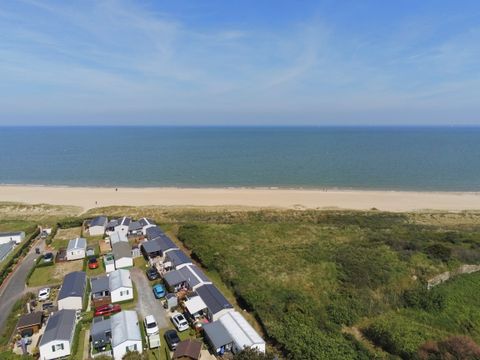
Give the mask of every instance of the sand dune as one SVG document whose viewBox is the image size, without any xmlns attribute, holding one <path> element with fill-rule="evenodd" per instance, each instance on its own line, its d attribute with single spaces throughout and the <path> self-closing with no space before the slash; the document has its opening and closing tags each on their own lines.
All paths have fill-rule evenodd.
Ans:
<svg viewBox="0 0 480 360">
<path fill-rule="evenodd" d="M 480 193 L 466 192 L 420 192 L 398 191 L 330 190 L 249 188 L 118 188 L 117 192 L 115 188 L 42 186 L 6 186 L 0 186 L 0 201 L 21 202 L 32 204 L 44 203 L 56 205 L 73 205 L 82 207 L 86 210 L 96 207 L 117 205 L 140 206 L 152 205 L 175 206 L 237 206 L 265 208 L 270 207 L 276 208 L 319 209 L 333 208 L 363 210 L 374 208 L 387 211 L 446 210 L 452 211 L 471 210 L 480 210 Z"/>
</svg>

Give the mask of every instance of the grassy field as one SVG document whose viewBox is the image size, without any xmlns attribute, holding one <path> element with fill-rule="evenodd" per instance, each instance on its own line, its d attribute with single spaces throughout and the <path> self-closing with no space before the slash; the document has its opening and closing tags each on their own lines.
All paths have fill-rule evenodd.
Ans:
<svg viewBox="0 0 480 360">
<path fill-rule="evenodd" d="M 414 214 L 400 214 L 337 212 L 261 212 L 234 214 L 197 213 L 192 223 L 183 222 L 179 224 L 178 236 L 209 271 L 217 272 L 225 284 L 233 290 L 241 306 L 254 313 L 273 344 L 287 356 L 294 358 L 350 359 L 380 357 L 406 354 L 387 348 L 372 352 L 364 341 L 345 334 L 347 328 L 358 326 L 365 330 L 368 320 L 382 321 L 382 316 L 393 316 L 385 323 L 408 327 L 413 335 L 418 332 L 426 333 L 406 352 L 410 357 L 425 338 L 437 338 L 456 333 L 477 337 L 463 326 L 433 327 L 427 322 L 397 322 L 400 311 L 411 311 L 405 300 L 405 293 L 412 289 L 420 288 L 430 277 L 465 263 L 478 263 L 480 258 L 480 222 L 470 220 L 466 223 L 452 221 L 452 216 L 447 216 L 448 221 L 442 224 L 440 214 L 431 217 Z M 464 303 L 457 305 L 460 313 L 465 310 L 471 316 L 476 315 L 474 304 L 467 297 Z M 453 315 L 440 319 L 447 324 L 459 320 Z M 475 286 L 467 282 L 465 291 L 475 293 Z M 453 215 L 462 221 L 464 214 Z"/>
<path fill-rule="evenodd" d="M 50 266 L 36 267 L 30 277 L 28 281 L 28 286 L 35 287 L 45 285 L 61 284 L 65 275 L 71 272 L 76 271 L 81 271 L 84 263 L 80 260 L 76 260 L 78 261 L 73 261 L 58 263 Z"/>
<path fill-rule="evenodd" d="M 81 234 L 81 227 L 74 227 L 72 228 L 62 229 L 58 229 L 58 230 L 52 242 L 51 246 L 55 249 L 57 250 L 61 248 L 65 248 L 66 249 L 70 240 L 80 236 Z"/>
</svg>

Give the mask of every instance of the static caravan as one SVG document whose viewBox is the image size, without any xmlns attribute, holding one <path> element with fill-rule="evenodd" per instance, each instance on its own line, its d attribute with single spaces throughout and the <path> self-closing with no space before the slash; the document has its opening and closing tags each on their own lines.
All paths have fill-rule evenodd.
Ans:
<svg viewBox="0 0 480 360">
<path fill-rule="evenodd" d="M 128 242 L 118 242 L 112 245 L 112 251 L 115 263 L 115 269 L 125 268 L 132 267 L 133 263 L 132 248 Z"/>
<path fill-rule="evenodd" d="M 13 242 L 16 244 L 20 244 L 25 238 L 25 232 L 21 231 L 22 232 L 0 232 L 0 244 L 4 244 L 6 243 Z"/>
<path fill-rule="evenodd" d="M 119 269 L 112 272 L 108 275 L 111 300 L 112 303 L 120 302 L 133 299 L 133 286 L 129 270 L 125 269 Z"/>
<path fill-rule="evenodd" d="M 100 236 L 104 235 L 108 221 L 108 218 L 105 216 L 99 216 L 92 219 L 89 224 L 88 231 L 91 237 L 92 236 Z"/>
<path fill-rule="evenodd" d="M 206 284 L 208 285 L 203 285 L 196 290 L 196 293 L 200 296 L 207 307 L 206 314 L 209 321 L 214 321 L 218 320 L 221 316 L 230 311 L 233 311 L 233 307 L 219 290 L 215 286 L 211 284 Z"/>
<path fill-rule="evenodd" d="M 238 353 L 247 348 L 255 349 L 265 354 L 265 342 L 251 325 L 246 320 L 241 314 L 235 311 L 230 311 L 220 317 L 218 321 L 221 323 L 229 334 L 233 341 L 232 349 L 233 353 Z"/>
<path fill-rule="evenodd" d="M 70 356 L 75 331 L 76 321 L 76 312 L 73 310 L 61 310 L 51 315 L 46 326 L 45 331 L 40 340 L 39 345 L 40 360 L 49 360 L 62 358 Z"/>
<path fill-rule="evenodd" d="M 85 258 L 86 254 L 87 242 L 85 238 L 77 238 L 69 241 L 67 249 L 66 254 L 67 261 L 77 260 Z"/>
<path fill-rule="evenodd" d="M 113 356 L 114 360 L 122 360 L 123 356 L 129 351 L 137 351 L 141 354 L 143 351 L 142 340 L 137 313 L 134 311 L 129 310 L 125 311 L 122 311 L 110 317 L 111 325 L 111 333 L 112 337 L 111 342 Z"/>
<path fill-rule="evenodd" d="M 65 276 L 58 296 L 58 309 L 60 310 L 64 309 L 79 310 L 83 309 L 83 305 L 86 287 L 86 273 L 82 271 L 78 271 L 76 272 L 71 272 Z"/>
<path fill-rule="evenodd" d="M 110 293 L 109 280 L 108 276 L 100 276 L 98 277 L 93 277 L 90 279 L 91 289 L 91 298 L 93 306 L 96 307 L 109 304 L 111 303 L 111 297 Z"/>
</svg>

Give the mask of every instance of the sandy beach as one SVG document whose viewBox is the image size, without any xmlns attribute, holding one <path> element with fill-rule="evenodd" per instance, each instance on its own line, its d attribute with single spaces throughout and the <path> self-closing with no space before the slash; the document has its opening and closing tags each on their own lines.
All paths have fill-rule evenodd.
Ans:
<svg viewBox="0 0 480 360">
<path fill-rule="evenodd" d="M 0 187 L 0 202 L 19 202 L 31 204 L 73 205 L 81 207 L 86 210 L 96 207 L 119 205 L 136 206 L 158 205 L 163 206 L 189 206 L 202 207 L 213 206 L 261 208 L 314 209 L 343 209 L 366 210 L 374 208 L 381 210 L 397 212 L 427 210 L 446 210 L 450 211 L 473 210 L 480 210 L 480 193 L 466 192 L 426 192 L 347 190 L 278 189 L 262 188 L 124 188 L 78 187 L 42 186 L 21 186 L 5 185 Z"/>
</svg>

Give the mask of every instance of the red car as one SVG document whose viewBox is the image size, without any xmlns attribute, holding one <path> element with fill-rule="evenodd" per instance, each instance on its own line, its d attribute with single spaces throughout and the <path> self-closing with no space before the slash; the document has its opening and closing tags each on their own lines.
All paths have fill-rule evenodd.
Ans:
<svg viewBox="0 0 480 360">
<path fill-rule="evenodd" d="M 95 311 L 95 316 L 109 316 L 121 311 L 121 306 L 117 304 L 108 304 L 110 305 L 105 305 L 97 307 Z"/>
<path fill-rule="evenodd" d="M 97 259 L 94 257 L 93 257 L 88 260 L 88 268 L 91 269 L 97 269 L 99 265 Z"/>
</svg>

